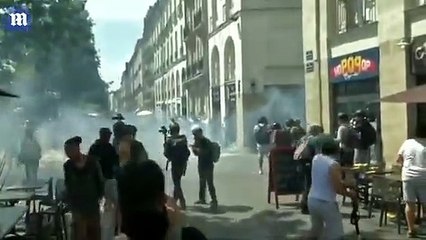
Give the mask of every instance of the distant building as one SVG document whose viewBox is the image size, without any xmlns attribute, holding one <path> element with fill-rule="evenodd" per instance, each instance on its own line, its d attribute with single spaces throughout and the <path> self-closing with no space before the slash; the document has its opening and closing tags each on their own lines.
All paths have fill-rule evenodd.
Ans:
<svg viewBox="0 0 426 240">
<path fill-rule="evenodd" d="M 252 130 L 258 118 L 263 115 L 272 121 L 283 123 L 290 117 L 304 119 L 305 112 L 304 105 L 304 72 L 302 52 L 302 0 L 273 0 L 269 1 L 251 0 L 218 0 L 216 1 L 208 1 L 208 21 L 203 21 L 210 24 L 202 25 L 205 29 L 199 31 L 208 31 L 208 47 L 210 98 L 211 118 L 221 123 L 225 129 L 225 137 L 227 142 L 236 142 L 238 147 L 250 147 L 254 145 Z"/>
<path fill-rule="evenodd" d="M 183 83 L 185 94 L 184 94 L 188 111 L 188 116 L 203 117 L 208 117 L 210 112 L 209 103 L 209 86 L 208 41 L 208 31 L 207 0 L 185 0 L 185 18 L 184 39 L 187 47 L 186 52 L 187 56 L 186 67 L 186 79 Z"/>
<path fill-rule="evenodd" d="M 185 114 L 185 107 L 182 102 L 183 98 L 182 84 L 182 80 L 186 78 L 185 72 L 186 64 L 185 45 L 183 41 L 183 30 L 184 26 L 183 13 L 184 8 L 183 1 L 167 0 L 158 0 L 149 10 L 144 21 L 144 30 L 142 40 L 143 77 L 144 87 L 142 88 L 143 96 L 143 102 L 155 108 L 156 111 L 162 112 L 169 117 Z"/>
</svg>

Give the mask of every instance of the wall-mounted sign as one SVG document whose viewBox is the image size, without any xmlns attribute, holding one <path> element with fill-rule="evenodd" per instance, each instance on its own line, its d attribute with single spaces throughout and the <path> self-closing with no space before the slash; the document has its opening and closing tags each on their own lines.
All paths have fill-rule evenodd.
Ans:
<svg viewBox="0 0 426 240">
<path fill-rule="evenodd" d="M 220 86 L 216 86 L 218 87 L 212 87 L 212 101 L 215 103 L 220 102 Z"/>
<path fill-rule="evenodd" d="M 313 51 L 311 50 L 307 51 L 306 50 L 305 56 L 305 60 L 308 61 L 312 61 L 314 60 Z"/>
<path fill-rule="evenodd" d="M 366 50 L 362 51 L 335 58 L 329 60 L 330 76 L 330 81 L 334 82 L 347 81 L 361 80 L 370 78 L 375 77 L 379 75 L 379 48 L 373 48 Z"/>
<path fill-rule="evenodd" d="M 227 98 L 228 100 L 234 102 L 232 101 L 236 101 L 236 87 L 235 83 L 230 84 L 226 85 L 227 94 Z"/>
<path fill-rule="evenodd" d="M 426 75 L 426 36 L 421 36 L 414 39 L 412 45 L 412 49 L 411 66 L 412 74 L 417 75 Z"/>
<path fill-rule="evenodd" d="M 313 62 L 309 62 L 305 64 L 305 69 L 306 73 L 310 73 L 314 72 L 314 64 Z"/>
</svg>

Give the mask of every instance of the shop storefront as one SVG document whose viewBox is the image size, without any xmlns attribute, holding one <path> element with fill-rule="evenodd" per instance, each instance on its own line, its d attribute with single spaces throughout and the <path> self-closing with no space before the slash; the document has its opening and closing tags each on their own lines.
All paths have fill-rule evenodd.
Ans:
<svg viewBox="0 0 426 240">
<path fill-rule="evenodd" d="M 411 56 L 411 72 L 415 78 L 415 85 L 417 86 L 426 84 L 426 36 L 421 36 L 413 39 Z M 416 137 L 422 137 L 422 138 L 426 137 L 426 103 L 420 103 L 416 105 L 416 113 L 417 111 L 415 122 L 416 123 L 415 132 Z"/>
<path fill-rule="evenodd" d="M 379 48 L 373 48 L 334 58 L 329 60 L 330 74 L 331 94 L 332 100 L 331 115 L 332 119 L 333 129 L 337 131 L 337 117 L 338 113 L 344 113 L 351 115 L 358 110 L 364 110 L 368 115 L 372 124 L 377 129 L 378 143 L 371 159 L 380 160 L 382 155 L 380 138 L 381 134 L 380 111 L 380 91 L 379 68 Z"/>
<path fill-rule="evenodd" d="M 330 81 L 332 92 L 332 114 L 334 126 L 338 125 L 335 120 L 339 112 L 343 112 L 350 115 L 359 109 L 364 109 L 368 108 L 372 115 L 379 116 L 380 114 L 380 107 L 379 100 L 380 96 L 379 73 L 379 47 L 366 50 L 334 58 L 329 61 L 330 73 Z"/>
</svg>

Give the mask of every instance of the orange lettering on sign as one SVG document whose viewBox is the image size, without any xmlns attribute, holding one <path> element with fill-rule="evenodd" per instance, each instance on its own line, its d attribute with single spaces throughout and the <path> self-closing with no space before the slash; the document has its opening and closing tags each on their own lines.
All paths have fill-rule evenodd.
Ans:
<svg viewBox="0 0 426 240">
<path fill-rule="evenodd" d="M 343 74 L 347 74 L 349 75 L 362 72 L 362 68 L 363 66 L 362 62 L 362 57 L 360 56 L 351 56 L 341 60 L 341 71 Z"/>
</svg>

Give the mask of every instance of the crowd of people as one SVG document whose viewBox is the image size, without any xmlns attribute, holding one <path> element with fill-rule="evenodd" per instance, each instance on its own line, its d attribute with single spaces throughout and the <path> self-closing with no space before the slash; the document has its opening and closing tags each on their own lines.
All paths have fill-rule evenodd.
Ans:
<svg viewBox="0 0 426 240">
<path fill-rule="evenodd" d="M 83 153 L 80 148 L 83 139 L 77 135 L 65 141 L 64 146 L 65 153 L 68 158 L 63 166 L 65 181 L 65 201 L 72 214 L 73 224 L 72 238 L 78 240 L 114 239 L 114 236 L 123 235 L 130 240 L 148 239 L 153 240 L 178 239 L 206 239 L 204 235 L 195 228 L 185 227 L 181 211 L 186 209 L 186 203 L 181 184 L 181 178 L 185 174 L 187 162 L 191 152 L 198 157 L 198 170 L 200 181 L 199 199 L 195 204 L 206 204 L 206 188 L 208 187 L 211 199 L 210 208 L 216 211 L 218 204 L 213 178 L 214 170 L 214 163 L 218 161 L 220 154 L 220 149 L 217 144 L 204 137 L 202 127 L 195 127 L 191 130 L 194 137 L 194 144 L 189 144 L 185 135 L 180 134 L 180 127 L 178 123 L 172 120 L 164 144 L 164 155 L 171 164 L 171 173 L 174 185 L 173 196 L 168 196 L 165 192 L 165 177 L 163 171 L 157 163 L 149 158 L 148 154 L 142 143 L 136 140 L 137 127 L 124 123 L 124 117 L 119 114 L 113 118 L 115 122 L 112 131 L 108 128 L 99 128 L 99 138 L 91 145 L 87 154 Z M 41 148 L 34 136 L 35 129 L 27 125 L 21 148 L 20 161 L 25 165 L 28 183 L 37 180 L 38 163 L 41 157 Z M 109 233 L 101 232 L 101 203 L 104 210 L 114 212 L 112 221 L 115 227 Z"/>
<path fill-rule="evenodd" d="M 369 165 L 374 147 L 377 142 L 377 133 L 364 111 L 360 110 L 355 112 L 351 118 L 348 114 L 338 113 L 338 128 L 335 135 L 331 134 L 325 134 L 322 126 L 316 124 L 310 125 L 305 135 L 301 127 L 294 124 L 293 120 L 288 121 L 287 127 L 282 127 L 276 123 L 269 125 L 265 117 L 260 118 L 254 129 L 254 138 L 256 139 L 259 159 L 259 173 L 263 174 L 263 158 L 275 147 L 285 145 L 294 149 L 294 160 L 300 161 L 305 181 L 301 203 L 301 210 L 303 214 L 309 214 L 311 221 L 310 237 L 315 240 L 319 235 L 326 239 L 342 239 L 344 235 L 342 217 L 335 196 L 340 195 L 351 198 L 355 203 L 358 196 L 351 185 L 344 181 L 343 167 L 351 167 L 356 164 Z M 396 161 L 402 168 L 401 178 L 403 199 L 406 204 L 405 213 L 408 229 L 408 238 L 414 238 L 418 235 L 415 226 L 416 219 L 415 215 L 417 202 L 426 204 L 426 142 L 419 138 L 408 138 L 401 146 L 397 154 Z M 281 142 L 274 142 L 278 134 Z M 358 219 L 360 216 L 350 216 Z"/>
</svg>

